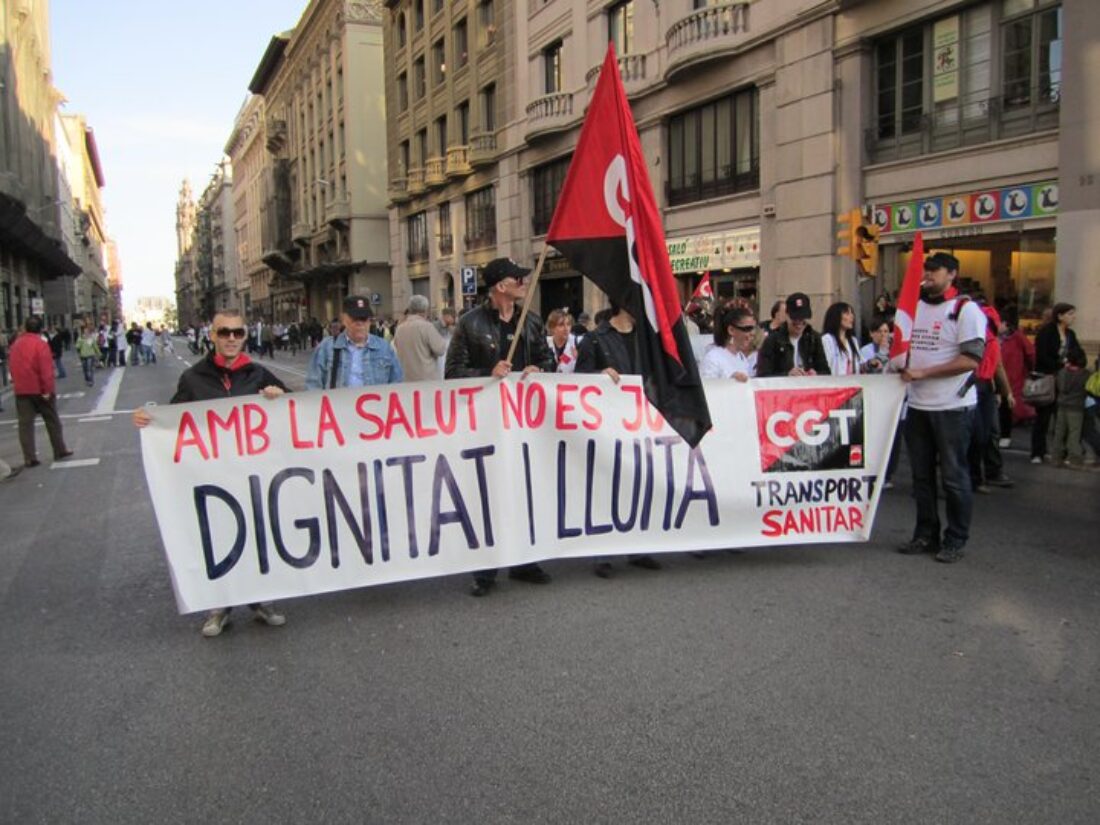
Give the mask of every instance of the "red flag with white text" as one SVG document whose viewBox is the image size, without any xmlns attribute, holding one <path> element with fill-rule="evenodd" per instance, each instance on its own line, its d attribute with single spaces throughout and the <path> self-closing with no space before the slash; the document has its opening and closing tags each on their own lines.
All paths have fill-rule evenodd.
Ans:
<svg viewBox="0 0 1100 825">
<path fill-rule="evenodd" d="M 912 252 L 898 298 L 894 323 L 893 338 L 889 355 L 891 361 L 898 357 L 908 353 L 915 315 L 920 296 L 920 290 L 923 277 L 924 248 L 922 233 L 918 231 L 914 239 Z"/>
<path fill-rule="evenodd" d="M 575 268 L 598 285 L 614 303 L 628 311 L 636 321 L 640 369 L 647 396 L 671 426 L 693 447 L 711 427 L 710 414 L 680 306 L 679 295 L 666 248 L 663 228 L 633 117 L 626 98 L 613 45 L 609 46 L 547 236 L 547 243 L 559 250 Z"/>
</svg>

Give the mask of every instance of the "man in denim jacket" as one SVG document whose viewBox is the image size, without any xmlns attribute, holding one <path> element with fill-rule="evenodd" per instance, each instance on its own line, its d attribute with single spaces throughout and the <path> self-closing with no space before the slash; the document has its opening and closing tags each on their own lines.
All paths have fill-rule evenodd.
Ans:
<svg viewBox="0 0 1100 825">
<path fill-rule="evenodd" d="M 391 344 L 378 336 L 370 334 L 370 324 L 373 314 L 368 298 L 360 296 L 349 296 L 344 300 L 342 318 L 345 331 L 334 337 L 326 337 L 314 351 L 306 376 L 306 388 L 310 390 L 366 386 L 402 382 L 403 371 Z"/>
</svg>

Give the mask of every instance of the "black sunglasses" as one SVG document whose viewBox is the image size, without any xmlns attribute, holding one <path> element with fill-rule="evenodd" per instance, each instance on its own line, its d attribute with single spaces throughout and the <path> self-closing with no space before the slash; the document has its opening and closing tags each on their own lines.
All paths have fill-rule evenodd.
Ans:
<svg viewBox="0 0 1100 825">
<path fill-rule="evenodd" d="M 749 324 L 751 325 L 732 325 L 734 329 L 738 330 L 742 332 L 752 332 L 756 329 L 755 325 Z"/>
<path fill-rule="evenodd" d="M 243 327 L 227 328 L 229 327 L 221 327 L 216 330 L 217 337 L 222 338 L 227 338 L 232 337 L 238 339 L 244 339 L 247 335 L 247 330 Z"/>
</svg>

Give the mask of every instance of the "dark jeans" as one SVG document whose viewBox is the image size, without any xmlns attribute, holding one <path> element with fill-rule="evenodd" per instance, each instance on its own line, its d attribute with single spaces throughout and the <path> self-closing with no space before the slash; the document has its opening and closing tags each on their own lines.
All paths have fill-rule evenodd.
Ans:
<svg viewBox="0 0 1100 825">
<path fill-rule="evenodd" d="M 1100 458 L 1100 405 L 1085 408 L 1082 432 L 1082 441 L 1090 446 L 1099 460 Z"/>
<path fill-rule="evenodd" d="M 66 378 L 67 374 L 61 356 L 57 356 L 53 359 L 55 365 L 56 373 L 56 377 L 60 379 Z"/>
<path fill-rule="evenodd" d="M 29 463 L 37 459 L 34 427 L 35 419 L 39 414 L 43 418 L 55 458 L 59 457 L 67 451 L 64 441 L 61 422 L 56 410 L 54 395 L 47 399 L 39 395 L 18 395 L 16 399 L 18 421 L 19 439 L 25 463 Z"/>
<path fill-rule="evenodd" d="M 96 364 L 96 358 L 93 356 L 81 357 L 81 361 L 84 378 L 88 386 L 92 386 L 94 383 L 94 375 Z"/>
<path fill-rule="evenodd" d="M 473 575 L 475 582 L 482 581 L 495 581 L 498 573 L 498 569 L 487 569 L 476 571 Z M 538 567 L 537 563 L 528 563 L 530 564 L 518 565 L 513 569 L 519 571 L 523 571 Z"/>
<path fill-rule="evenodd" d="M 968 457 L 972 486 L 976 487 L 988 479 L 1000 478 L 1003 474 L 1003 461 L 998 444 L 999 432 L 997 409 L 997 396 L 991 381 L 979 381 L 977 385 L 978 403 L 975 412 L 974 427 Z"/>
<path fill-rule="evenodd" d="M 936 544 L 940 543 L 940 521 L 938 507 L 937 462 L 946 505 L 947 527 L 943 534 L 943 542 L 963 546 L 969 537 L 973 497 L 967 455 L 973 425 L 974 407 L 942 411 L 928 411 L 909 408 L 906 421 L 906 440 L 912 471 L 914 496 L 917 506 L 917 520 L 913 538 L 924 538 Z"/>
<path fill-rule="evenodd" d="M 1056 405 L 1052 404 L 1036 407 L 1036 418 L 1032 424 L 1031 443 L 1031 457 L 1043 458 L 1048 452 L 1047 439 L 1056 411 Z"/>
</svg>

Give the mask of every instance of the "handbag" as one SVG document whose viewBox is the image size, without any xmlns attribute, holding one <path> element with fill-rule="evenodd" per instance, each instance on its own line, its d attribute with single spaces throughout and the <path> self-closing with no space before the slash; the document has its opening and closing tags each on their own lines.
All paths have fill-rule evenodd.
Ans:
<svg viewBox="0 0 1100 825">
<path fill-rule="evenodd" d="M 1091 374 L 1087 380 L 1085 389 L 1087 393 L 1095 398 L 1100 398 L 1100 371 L 1096 371 Z"/>
<path fill-rule="evenodd" d="M 1031 372 L 1025 380 L 1022 391 L 1022 396 L 1025 401 L 1033 406 L 1042 406 L 1053 404 L 1056 398 L 1056 391 L 1055 376 L 1036 372 Z"/>
</svg>

